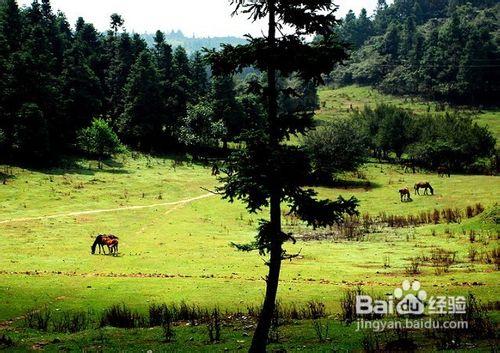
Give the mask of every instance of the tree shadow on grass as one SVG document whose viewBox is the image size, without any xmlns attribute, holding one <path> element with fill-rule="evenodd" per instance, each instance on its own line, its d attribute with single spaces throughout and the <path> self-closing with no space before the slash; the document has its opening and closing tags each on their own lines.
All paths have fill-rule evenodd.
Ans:
<svg viewBox="0 0 500 353">
<path fill-rule="evenodd" d="M 334 180 L 331 185 L 330 187 L 345 189 L 365 189 L 366 191 L 378 188 L 380 188 L 384 185 L 367 180 Z"/>
<path fill-rule="evenodd" d="M 309 185 L 315 187 L 322 187 L 351 190 L 352 189 L 363 189 L 367 191 L 374 189 L 383 187 L 383 185 L 378 183 L 373 182 L 368 180 L 357 179 L 353 180 L 340 179 L 324 180 L 312 179 Z"/>
<path fill-rule="evenodd" d="M 0 171 L 0 185 L 4 185 L 8 183 L 9 181 L 10 180 L 15 179 L 16 176 L 10 172 L 4 171 Z"/>
<path fill-rule="evenodd" d="M 108 159 L 101 162 L 101 168 L 99 168 L 99 162 L 77 158 L 64 158 L 59 161 L 55 167 L 46 167 L 42 168 L 32 167 L 28 167 L 28 169 L 49 175 L 56 175 L 73 174 L 93 176 L 97 173 L 120 174 L 131 174 L 128 170 L 124 169 L 124 163 L 113 159 Z"/>
</svg>

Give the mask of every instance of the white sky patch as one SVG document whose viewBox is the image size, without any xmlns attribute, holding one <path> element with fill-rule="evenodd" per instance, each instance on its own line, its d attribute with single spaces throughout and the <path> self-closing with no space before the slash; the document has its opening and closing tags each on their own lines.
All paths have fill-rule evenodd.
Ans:
<svg viewBox="0 0 500 353">
<path fill-rule="evenodd" d="M 54 11 L 59 10 L 65 13 L 73 27 L 77 18 L 81 16 L 88 22 L 93 23 L 98 30 L 104 31 L 109 28 L 109 16 L 115 12 L 123 16 L 125 20 L 125 26 L 128 31 L 140 33 L 148 32 L 152 33 L 159 29 L 165 31 L 180 30 L 187 36 L 205 37 L 224 36 L 242 36 L 247 33 L 258 36 L 264 28 L 264 23 L 252 23 L 243 15 L 231 18 L 231 8 L 228 0 L 51 0 Z M 371 13 L 377 4 L 377 0 L 360 0 L 356 1 L 338 0 L 333 2 L 340 6 L 338 13 L 341 17 L 351 8 L 357 13 L 364 7 Z M 19 6 L 28 6 L 32 0 L 18 0 Z"/>
</svg>

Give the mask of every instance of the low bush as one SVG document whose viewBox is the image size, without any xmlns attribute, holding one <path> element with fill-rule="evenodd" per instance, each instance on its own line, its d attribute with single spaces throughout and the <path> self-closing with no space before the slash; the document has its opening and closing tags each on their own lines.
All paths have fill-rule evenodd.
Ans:
<svg viewBox="0 0 500 353">
<path fill-rule="evenodd" d="M 211 312 L 207 312 L 207 329 L 210 343 L 216 343 L 220 342 L 221 338 L 221 317 L 219 309 L 215 308 Z"/>
<path fill-rule="evenodd" d="M 46 307 L 39 310 L 32 310 L 26 313 L 24 319 L 25 325 L 26 327 L 42 331 L 48 331 L 50 321 L 52 314 L 51 310 Z"/>
<path fill-rule="evenodd" d="M 124 328 L 134 328 L 141 327 L 145 326 L 146 321 L 145 317 L 137 312 L 132 310 L 124 304 L 120 305 L 114 305 L 109 308 L 105 309 L 101 317 L 100 322 L 100 327 L 109 326 Z"/>
<path fill-rule="evenodd" d="M 52 319 L 53 328 L 55 332 L 70 333 L 75 333 L 86 329 L 90 326 L 91 322 L 89 313 L 82 311 L 78 311 L 76 312 L 61 312 L 53 316 Z"/>
</svg>

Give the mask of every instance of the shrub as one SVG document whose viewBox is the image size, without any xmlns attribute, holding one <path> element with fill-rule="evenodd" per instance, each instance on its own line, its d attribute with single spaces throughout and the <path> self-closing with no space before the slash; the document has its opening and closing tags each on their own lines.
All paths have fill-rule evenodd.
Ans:
<svg viewBox="0 0 500 353">
<path fill-rule="evenodd" d="M 39 310 L 32 310 L 25 314 L 25 319 L 24 319 L 26 327 L 42 331 L 48 331 L 50 321 L 52 314 L 51 310 L 46 307 Z"/>
<path fill-rule="evenodd" d="M 91 321 L 87 312 L 81 311 L 75 312 L 62 312 L 57 315 L 54 315 L 52 319 L 53 327 L 55 332 L 70 333 L 75 333 L 86 329 L 90 326 Z"/>
<path fill-rule="evenodd" d="M 137 312 L 130 309 L 126 305 L 122 304 L 123 305 L 114 305 L 107 309 L 105 309 L 100 320 L 100 327 L 109 326 L 123 328 L 135 328 L 143 326 L 146 321 L 144 317 Z"/>
<path fill-rule="evenodd" d="M 406 148 L 413 140 L 414 135 L 412 125 L 413 118 L 411 113 L 404 109 L 388 104 L 378 104 L 374 110 L 367 106 L 360 112 L 355 113 L 355 121 L 359 123 L 360 129 L 366 137 L 369 145 L 375 157 L 388 159 L 389 152 L 394 152 L 399 158 Z"/>
<path fill-rule="evenodd" d="M 349 324 L 356 320 L 357 316 L 356 311 L 356 296 L 365 294 L 360 287 L 359 287 L 345 291 L 343 296 L 340 301 L 341 307 L 341 319 L 344 323 Z M 375 314 L 368 316 L 365 315 L 364 318 L 369 319 L 373 319 L 378 316 Z"/>
<path fill-rule="evenodd" d="M 314 318 L 312 321 L 313 327 L 319 342 L 324 342 L 328 340 L 329 338 L 329 321 L 327 320 L 323 320 L 319 318 Z"/>
<path fill-rule="evenodd" d="M 207 327 L 209 339 L 209 342 L 214 343 L 220 342 L 221 338 L 221 318 L 219 309 L 215 308 L 209 313 L 207 313 Z"/>
<path fill-rule="evenodd" d="M 161 324 L 165 341 L 166 342 L 171 342 L 173 341 L 175 337 L 175 333 L 173 329 L 173 315 L 170 309 L 165 305 L 163 305 L 162 308 L 162 312 L 161 316 L 162 316 Z"/>
<path fill-rule="evenodd" d="M 343 119 L 339 119 L 311 131 L 304 137 L 303 146 L 311 161 L 315 176 L 318 181 L 327 183 L 331 182 L 333 174 L 344 171 L 354 171 L 364 162 L 367 151 L 366 141 L 359 129 L 355 127 L 352 121 Z"/>
<path fill-rule="evenodd" d="M 413 275 L 420 274 L 420 265 L 421 265 L 420 261 L 421 261 L 419 257 L 415 257 L 411 258 L 409 263 L 405 270 L 408 275 Z"/>
<path fill-rule="evenodd" d="M 116 134 L 105 120 L 101 119 L 94 119 L 89 127 L 85 128 L 78 133 L 78 145 L 81 150 L 92 155 L 96 155 L 100 160 L 103 158 L 108 157 L 116 153 L 124 151 L 124 147 Z"/>
</svg>

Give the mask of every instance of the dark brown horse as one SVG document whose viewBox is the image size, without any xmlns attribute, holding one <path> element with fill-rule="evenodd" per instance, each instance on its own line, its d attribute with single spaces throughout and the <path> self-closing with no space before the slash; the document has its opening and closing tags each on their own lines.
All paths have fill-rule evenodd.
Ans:
<svg viewBox="0 0 500 353">
<path fill-rule="evenodd" d="M 407 187 L 399 190 L 400 195 L 401 199 L 401 202 L 407 202 L 412 201 L 411 196 L 411 195 L 410 191 L 408 187 Z"/>
<path fill-rule="evenodd" d="M 414 160 L 403 160 L 401 164 L 404 173 L 411 172 L 415 174 L 417 170 L 417 166 Z"/>
<path fill-rule="evenodd" d="M 443 177 L 447 175 L 449 177 L 451 176 L 449 168 L 445 166 L 440 166 L 437 168 L 437 172 L 439 177 Z"/>
<path fill-rule="evenodd" d="M 431 195 L 434 195 L 434 190 L 431 185 L 430 183 L 425 181 L 426 182 L 420 182 L 416 183 L 414 187 L 415 193 L 416 195 L 420 195 L 419 191 L 420 189 L 424 189 L 424 195 L 428 195 L 428 190 L 430 191 Z"/>
<path fill-rule="evenodd" d="M 101 248 L 103 252 L 105 254 L 106 254 L 104 246 L 108 247 L 109 254 L 117 254 L 118 252 L 118 247 L 119 241 L 118 243 L 119 238 L 112 234 L 108 235 L 99 234 L 96 238 L 94 242 L 91 247 L 91 254 L 95 254 L 96 247 L 99 246 L 99 255 L 101 252 Z"/>
</svg>

